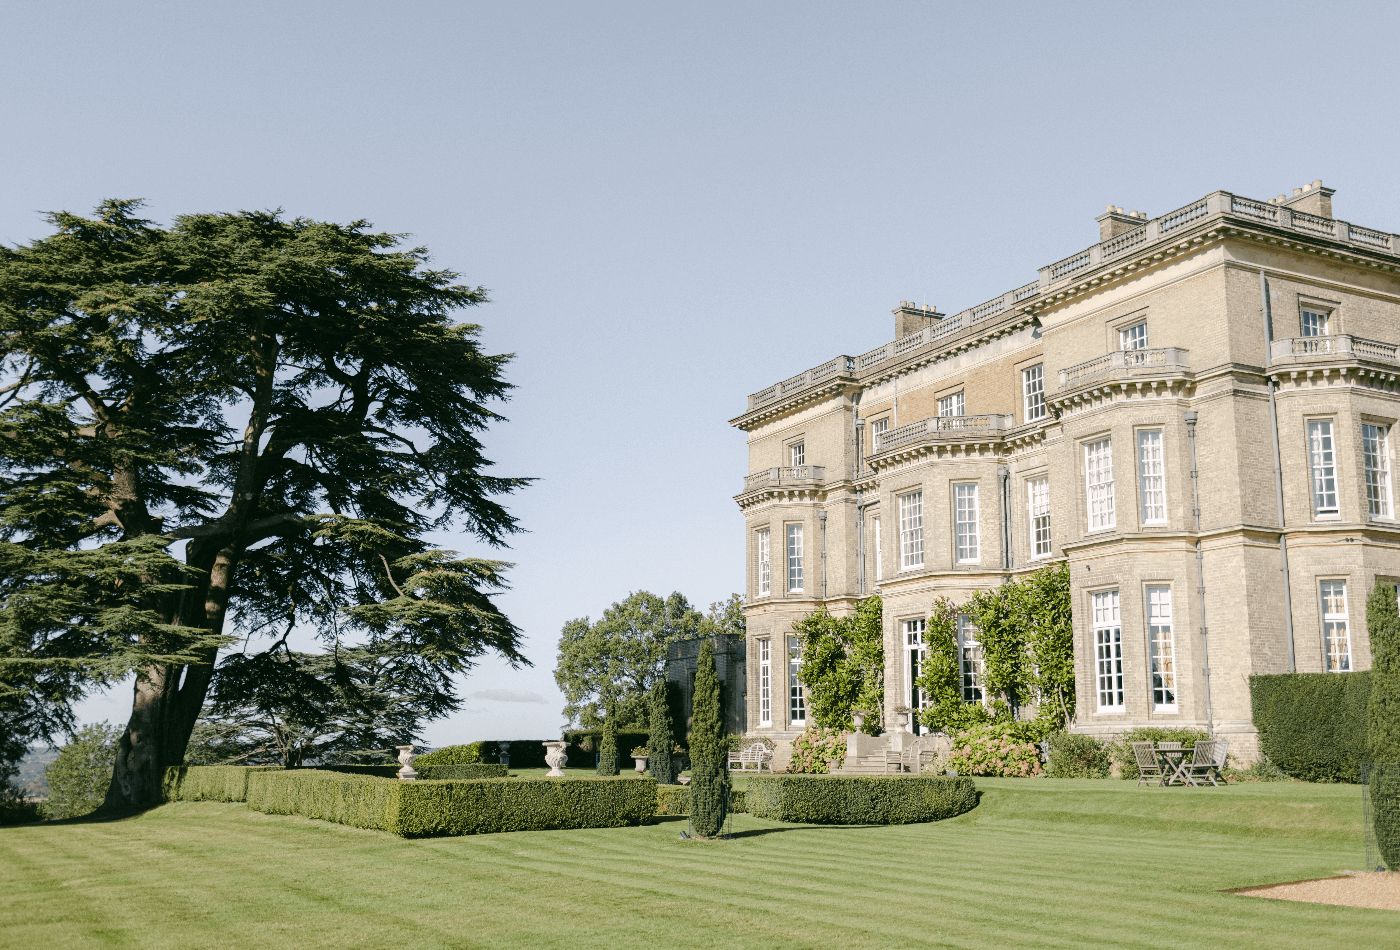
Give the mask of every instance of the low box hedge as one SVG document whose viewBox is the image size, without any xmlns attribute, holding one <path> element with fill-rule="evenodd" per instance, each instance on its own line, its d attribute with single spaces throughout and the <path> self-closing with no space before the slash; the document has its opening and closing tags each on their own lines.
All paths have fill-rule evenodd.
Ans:
<svg viewBox="0 0 1400 950">
<path fill-rule="evenodd" d="M 202 801 L 243 802 L 247 800 L 249 774 L 256 772 L 280 770 L 279 766 L 179 766 L 167 769 L 164 780 L 164 790 L 166 801 Z"/>
<path fill-rule="evenodd" d="M 1250 678 L 1253 719 L 1259 734 L 1260 750 L 1267 759 L 1288 776 L 1309 781 L 1328 782 L 1359 782 L 1362 762 L 1366 761 L 1367 709 L 1372 679 L 1369 671 L 1342 673 L 1307 673 L 1256 675 Z"/>
<path fill-rule="evenodd" d="M 496 763 L 479 762 L 470 764 L 448 765 L 421 765 L 415 762 L 414 768 L 419 778 L 427 780 L 440 779 L 473 779 L 506 777 L 509 773 L 506 766 Z M 401 765 L 321 765 L 313 767 L 318 770 L 349 774 L 389 778 L 396 778 Z"/>
<path fill-rule="evenodd" d="M 971 779 L 964 777 L 924 776 L 875 776 L 778 775 L 750 779 L 745 801 L 749 813 L 757 817 L 792 822 L 822 824 L 900 824 L 941 820 L 967 812 L 977 804 L 977 792 Z"/>
<path fill-rule="evenodd" d="M 688 816 L 690 807 L 690 788 L 686 785 L 659 785 L 657 787 L 657 802 L 656 815 L 661 816 Z M 731 788 L 729 812 L 742 813 L 747 811 L 745 790 Z"/>
<path fill-rule="evenodd" d="M 268 814 L 293 815 L 329 821 L 359 828 L 395 831 L 400 787 L 413 784 L 384 778 L 307 769 L 297 769 L 253 773 L 249 776 L 247 802 L 250 807 Z"/>
<path fill-rule="evenodd" d="M 468 781 L 423 781 L 412 783 L 395 783 L 401 788 L 394 832 L 406 837 L 460 835 L 522 830 L 541 830 L 614 827 L 639 824 L 655 815 L 657 804 L 656 783 L 652 778 L 623 776 L 611 778 L 515 778 Z"/>
</svg>

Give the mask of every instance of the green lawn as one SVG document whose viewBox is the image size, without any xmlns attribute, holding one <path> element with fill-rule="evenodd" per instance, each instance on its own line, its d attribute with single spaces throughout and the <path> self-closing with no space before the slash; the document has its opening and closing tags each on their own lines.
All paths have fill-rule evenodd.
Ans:
<svg viewBox="0 0 1400 950">
<path fill-rule="evenodd" d="M 1131 783 L 1039 780 L 977 780 L 986 793 L 974 812 L 947 822 L 899 827 L 833 828 L 787 825 L 737 816 L 732 841 L 713 843 L 680 841 L 684 818 L 641 828 L 508 834 L 414 841 L 307 820 L 264 815 L 235 804 L 176 803 L 126 821 L 0 829 L 0 945 L 37 947 L 434 946 L 892 946 L 922 944 L 1007 948 L 1023 946 L 1394 946 L 1400 914 L 1242 898 L 1221 889 L 1324 875 L 1361 864 L 1360 792 L 1355 786 L 1253 785 L 1206 790 L 1134 788 Z"/>
</svg>

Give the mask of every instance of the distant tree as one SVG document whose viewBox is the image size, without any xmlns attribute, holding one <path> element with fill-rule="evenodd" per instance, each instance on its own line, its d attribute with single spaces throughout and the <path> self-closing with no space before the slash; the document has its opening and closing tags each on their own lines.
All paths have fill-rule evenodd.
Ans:
<svg viewBox="0 0 1400 950">
<path fill-rule="evenodd" d="M 35 705 L 66 707 L 85 690 L 135 673 L 134 706 L 119 745 L 108 803 L 114 810 L 158 803 L 164 769 L 180 762 L 211 687 L 219 648 L 236 639 L 251 652 L 296 630 L 315 632 L 331 649 L 351 642 L 381 654 L 420 656 L 444 693 L 488 651 L 522 665 L 518 630 L 495 606 L 506 565 L 441 549 L 431 538 L 455 528 L 488 545 L 502 545 L 518 526 L 497 500 L 526 481 L 490 475 L 479 434 L 502 418 L 491 407 L 510 393 L 502 374 L 509 357 L 483 352 L 477 327 L 454 316 L 487 298 L 395 235 L 375 232 L 363 221 L 339 224 L 253 212 L 184 215 L 165 228 L 137 216 L 138 202 L 109 200 L 91 217 L 54 213 L 54 233 L 22 247 L 0 247 L 0 682 L 35 693 Z M 67 713 L 41 710 L 52 724 Z"/>
<path fill-rule="evenodd" d="M 1392 870 L 1400 870 L 1400 617 L 1395 588 L 1391 583 L 1378 580 L 1367 602 L 1367 625 L 1372 649 L 1372 668 L 1368 712 L 1367 741 L 1371 765 L 1368 781 L 1375 838 L 1385 864 Z"/>
<path fill-rule="evenodd" d="M 675 739 L 672 728 L 671 715 L 668 699 L 668 683 L 663 677 L 654 684 L 649 694 L 648 711 L 648 742 L 649 772 L 660 784 L 672 784 L 675 780 L 673 757 Z"/>
<path fill-rule="evenodd" d="M 343 648 L 333 653 L 314 654 L 289 651 L 230 656 L 220 664 L 209 701 L 192 735 L 187 761 L 196 763 L 279 764 L 289 768 L 312 764 L 388 761 L 395 746 L 418 741 L 421 724 L 455 709 L 454 697 L 442 691 L 439 679 L 422 658 L 412 655 L 380 656 L 365 648 Z"/>
<path fill-rule="evenodd" d="M 655 682 L 663 676 L 668 644 L 698 636 L 705 619 L 678 591 L 664 598 L 641 590 L 608 607 L 597 622 L 582 618 L 567 621 L 561 633 L 555 679 L 566 700 L 565 717 L 587 729 L 602 725 L 604 700 L 610 701 L 620 728 L 641 728 L 647 720 L 646 697 Z"/>
<path fill-rule="evenodd" d="M 744 637 L 746 632 L 746 623 L 744 613 L 744 602 L 742 596 L 736 593 L 723 600 L 715 602 L 709 606 L 701 623 L 699 633 L 703 635 L 730 636 Z"/>
<path fill-rule="evenodd" d="M 720 689 L 712 641 L 707 639 L 701 643 L 692 698 L 692 720 L 688 744 L 691 767 L 691 828 L 700 838 L 715 838 L 722 831 L 727 813 L 729 789 L 728 750 L 723 724 Z"/>
<path fill-rule="evenodd" d="M 111 780 L 121 730 L 107 723 L 82 726 L 59 751 L 58 755 L 45 771 L 49 794 L 44 806 L 44 815 L 52 820 L 87 816 L 101 807 Z"/>
</svg>

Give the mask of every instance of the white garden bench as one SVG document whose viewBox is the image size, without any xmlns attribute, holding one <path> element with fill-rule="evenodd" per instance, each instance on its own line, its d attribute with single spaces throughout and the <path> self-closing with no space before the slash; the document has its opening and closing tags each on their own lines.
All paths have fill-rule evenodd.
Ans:
<svg viewBox="0 0 1400 950">
<path fill-rule="evenodd" d="M 736 752 L 730 753 L 728 766 L 730 770 L 741 771 L 771 771 L 772 752 L 763 742 L 753 742 Z"/>
</svg>

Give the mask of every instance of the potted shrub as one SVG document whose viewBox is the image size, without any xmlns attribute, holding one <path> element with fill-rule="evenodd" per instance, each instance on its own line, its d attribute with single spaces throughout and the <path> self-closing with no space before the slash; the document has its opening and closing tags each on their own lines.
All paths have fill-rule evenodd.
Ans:
<svg viewBox="0 0 1400 950">
<path fill-rule="evenodd" d="M 643 773 L 647 771 L 649 755 L 649 748 L 643 744 L 635 747 L 631 750 L 630 755 L 634 758 L 635 766 L 635 770 L 639 773 Z"/>
</svg>

